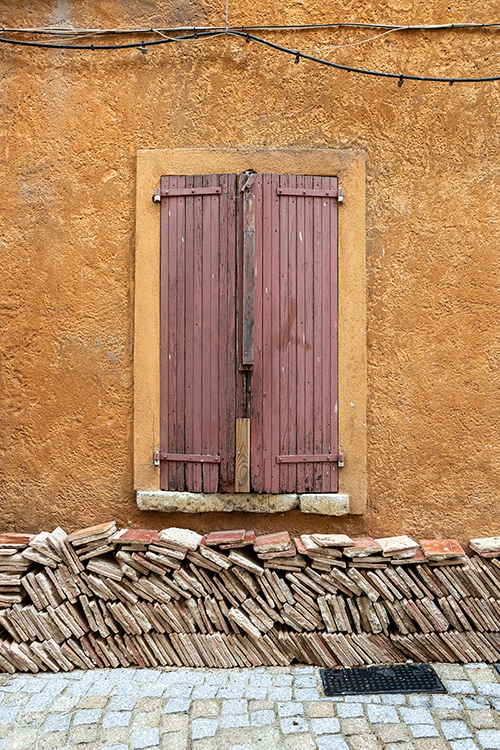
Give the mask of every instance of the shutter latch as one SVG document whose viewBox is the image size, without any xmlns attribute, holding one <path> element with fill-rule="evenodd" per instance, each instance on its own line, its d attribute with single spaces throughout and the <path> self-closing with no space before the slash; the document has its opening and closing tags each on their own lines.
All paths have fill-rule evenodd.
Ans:
<svg viewBox="0 0 500 750">
<path fill-rule="evenodd" d="M 221 457 L 214 455 L 186 454 L 177 454 L 161 452 L 155 452 L 153 457 L 155 466 L 160 466 L 161 461 L 191 462 L 204 463 L 221 463 Z"/>
</svg>

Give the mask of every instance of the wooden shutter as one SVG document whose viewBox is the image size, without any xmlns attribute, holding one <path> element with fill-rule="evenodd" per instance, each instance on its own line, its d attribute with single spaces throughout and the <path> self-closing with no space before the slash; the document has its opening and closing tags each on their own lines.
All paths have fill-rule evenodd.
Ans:
<svg viewBox="0 0 500 750">
<path fill-rule="evenodd" d="M 333 492 L 338 490 L 338 465 L 327 457 L 338 454 L 337 389 L 337 179 L 332 177 L 281 176 L 266 174 L 255 176 L 248 190 L 252 193 L 255 232 L 254 251 L 254 356 L 252 380 L 251 439 L 251 482 L 253 491 L 264 493 L 291 492 Z M 315 454 L 322 457 L 318 462 L 306 458 Z"/>
<path fill-rule="evenodd" d="M 236 174 L 187 177 L 163 177 L 161 181 L 161 374 L 161 452 L 168 457 L 161 462 L 160 485 L 162 489 L 198 492 L 228 491 L 234 484 L 235 429 L 236 217 Z"/>
</svg>

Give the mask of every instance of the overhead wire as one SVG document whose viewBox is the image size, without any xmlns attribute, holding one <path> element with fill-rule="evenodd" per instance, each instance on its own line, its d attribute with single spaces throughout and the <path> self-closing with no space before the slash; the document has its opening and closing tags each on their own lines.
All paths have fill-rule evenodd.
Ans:
<svg viewBox="0 0 500 750">
<path fill-rule="evenodd" d="M 345 23 L 284 26 L 248 27 L 235 28 L 228 25 L 228 4 L 226 0 L 226 27 L 183 27 L 190 32 L 175 36 L 167 36 L 166 33 L 178 33 L 177 29 L 134 29 L 92 30 L 74 29 L 75 34 L 91 35 L 116 34 L 154 33 L 162 35 L 162 39 L 114 44 L 64 44 L 45 41 L 26 40 L 0 37 L 0 44 L 50 49 L 84 50 L 101 51 L 137 48 L 144 52 L 150 46 L 156 46 L 176 41 L 213 38 L 224 35 L 231 35 L 266 46 L 277 51 L 294 56 L 296 64 L 302 59 L 336 69 L 368 76 L 397 79 L 400 87 L 404 81 L 423 81 L 452 84 L 461 83 L 493 82 L 500 80 L 500 75 L 495 76 L 459 77 L 428 76 L 367 69 L 352 65 L 343 64 L 312 55 L 303 50 L 289 48 L 249 32 L 253 30 L 297 30 L 340 27 L 385 28 L 385 32 L 375 37 L 352 44 L 320 49 L 319 51 L 359 45 L 380 37 L 390 32 L 416 30 L 500 28 L 499 24 L 452 24 L 409 26 L 396 26 L 392 25 Z M 8 33 L 69 33 L 71 29 L 16 29 L 10 29 Z"/>
</svg>

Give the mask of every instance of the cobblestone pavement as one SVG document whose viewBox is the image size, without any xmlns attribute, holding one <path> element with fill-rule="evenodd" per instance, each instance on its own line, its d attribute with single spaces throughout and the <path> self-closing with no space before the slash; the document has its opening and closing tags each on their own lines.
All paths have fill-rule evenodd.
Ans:
<svg viewBox="0 0 500 750">
<path fill-rule="evenodd" d="M 123 669 L 36 675 L 0 675 L 0 750 L 64 748 L 122 750 L 160 749 L 165 750 L 377 750 L 464 750 L 500 748 L 500 681 L 495 669 L 484 664 L 459 665 L 434 665 L 448 690 L 448 695 L 379 695 L 324 698 L 318 668 L 308 667 L 268 668 L 241 670 L 176 669 L 170 670 Z"/>
</svg>

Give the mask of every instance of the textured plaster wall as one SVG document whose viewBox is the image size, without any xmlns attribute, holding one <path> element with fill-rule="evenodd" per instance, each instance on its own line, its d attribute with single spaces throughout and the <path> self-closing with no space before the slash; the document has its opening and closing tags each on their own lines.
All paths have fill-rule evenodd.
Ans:
<svg viewBox="0 0 500 750">
<path fill-rule="evenodd" d="M 1 393 L 0 397 L 1 529 L 38 530 L 60 524 L 69 529 L 114 517 L 122 525 L 189 525 L 195 529 L 232 528 L 365 531 L 375 534 L 455 535 L 460 539 L 499 533 L 499 264 L 500 167 L 499 84 L 435 85 L 364 78 L 293 61 L 265 48 L 228 38 L 211 43 L 174 44 L 149 52 L 76 53 L 0 46 Z M 140 148 L 241 147 L 362 148 L 367 159 L 368 411 L 368 510 L 365 516 L 340 519 L 306 516 L 295 510 L 282 516 L 204 515 L 197 517 L 139 513 L 132 488 L 134 232 L 136 151 Z M 498 31 L 406 33 L 338 52 L 338 61 L 380 69 L 448 75 L 487 75 L 499 70 Z M 221 24 L 225 2 L 26 1 L 1 3 L 2 26 L 149 26 Z M 495 20 L 497 3 L 387 1 L 339 3 L 315 0 L 271 5 L 259 0 L 246 7 L 229 0 L 230 23 L 243 24 L 340 20 L 381 21 L 403 24 Z M 357 41 L 371 32 L 280 33 L 274 39 L 296 49 Z"/>
</svg>

